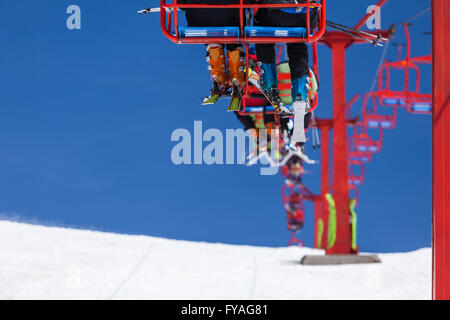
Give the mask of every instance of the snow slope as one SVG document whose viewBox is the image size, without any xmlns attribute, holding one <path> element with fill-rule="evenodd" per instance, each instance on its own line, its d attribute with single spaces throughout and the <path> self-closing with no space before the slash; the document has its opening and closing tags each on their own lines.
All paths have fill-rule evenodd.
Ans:
<svg viewBox="0 0 450 320">
<path fill-rule="evenodd" d="M 304 254 L 321 254 L 321 251 L 305 248 L 271 248 L 188 242 L 141 236 L 133 236 L 30 225 L 5 221 L 0 221 L 0 299 L 246 299 L 431 299 L 431 250 L 427 248 L 408 253 L 380 254 L 383 263 L 372 265 L 333 266 L 316 267 L 299 265 L 299 261 Z"/>
</svg>

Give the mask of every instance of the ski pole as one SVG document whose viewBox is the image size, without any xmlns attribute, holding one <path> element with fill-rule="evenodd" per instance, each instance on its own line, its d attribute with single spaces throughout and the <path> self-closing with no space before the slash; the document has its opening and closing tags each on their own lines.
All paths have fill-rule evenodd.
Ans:
<svg viewBox="0 0 450 320">
<path fill-rule="evenodd" d="M 383 47 L 384 45 L 376 40 L 372 40 L 361 36 L 350 32 L 344 29 L 342 29 L 333 25 L 331 25 L 327 23 L 328 26 L 332 28 L 357 38 L 372 44 L 375 46 L 378 46 Z"/>
<path fill-rule="evenodd" d="M 371 33 L 356 29 L 346 26 L 340 24 L 327 20 L 327 24 L 342 28 L 347 30 L 350 31 L 364 35 L 379 39 L 385 42 L 387 42 L 390 40 L 388 39 L 381 37 L 381 35 L 376 35 Z"/>
<path fill-rule="evenodd" d="M 148 8 L 141 10 L 137 11 L 137 13 L 146 14 L 148 13 L 159 12 L 161 11 L 161 8 L 159 7 L 155 7 L 157 8 Z M 170 13 L 171 11 L 171 9 L 169 8 L 165 8 L 166 11 Z"/>
<path fill-rule="evenodd" d="M 382 46 L 384 45 L 380 43 L 376 40 L 373 40 L 369 39 L 357 34 L 355 34 L 345 29 L 339 27 L 332 24 L 327 23 L 328 26 L 332 28 L 347 34 L 359 39 L 360 39 L 369 43 L 371 43 L 375 46 Z"/>
</svg>

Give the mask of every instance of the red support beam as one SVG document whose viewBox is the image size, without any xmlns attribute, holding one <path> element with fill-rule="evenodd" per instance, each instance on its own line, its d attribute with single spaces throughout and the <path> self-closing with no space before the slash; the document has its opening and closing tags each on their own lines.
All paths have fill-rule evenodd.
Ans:
<svg viewBox="0 0 450 320">
<path fill-rule="evenodd" d="M 354 44 L 366 44 L 368 43 L 344 33 L 336 31 L 327 31 L 319 42 L 327 45 L 332 50 L 333 96 L 333 120 L 318 120 L 318 124 L 321 129 L 330 122 L 330 127 L 333 127 L 333 177 L 332 181 L 333 197 L 335 202 L 337 215 L 337 228 L 335 245 L 331 248 L 327 250 L 327 254 L 351 254 L 355 253 L 351 247 L 351 234 L 349 204 L 348 165 L 348 158 L 347 125 L 350 123 L 356 124 L 357 119 L 347 119 L 346 114 L 346 107 L 348 106 L 346 98 L 346 62 L 345 53 L 347 48 Z M 385 29 L 371 33 L 381 35 L 387 38 L 390 34 Z M 325 205 L 323 210 L 328 210 L 328 203 L 324 202 Z M 385 1 L 380 1 L 379 6 L 383 5 Z M 328 229 L 325 234 L 328 235 Z M 326 216 L 328 221 L 328 213 Z"/>
<path fill-rule="evenodd" d="M 319 223 L 318 223 L 321 217 L 321 205 L 320 201 L 316 200 L 313 202 L 314 206 L 314 220 L 315 224 L 314 241 L 314 248 L 319 249 L 321 249 L 321 247 L 319 247 L 319 236 L 318 238 L 319 232 Z"/>
<path fill-rule="evenodd" d="M 433 54 L 433 225 L 432 229 L 433 241 L 433 298 L 439 300 L 450 300 L 450 176 L 450 62 L 450 9 L 448 0 L 432 0 Z"/>
<path fill-rule="evenodd" d="M 325 126 L 321 128 L 321 199 L 320 203 L 321 211 L 321 215 L 324 225 L 323 233 L 322 238 L 322 247 L 326 249 L 328 245 L 328 229 L 329 217 L 328 202 L 325 197 L 326 194 L 330 192 L 330 132 L 331 126 Z"/>
<path fill-rule="evenodd" d="M 348 41 L 335 41 L 331 43 L 332 58 L 333 96 L 333 195 L 336 206 L 337 216 L 337 229 L 335 245 L 326 252 L 330 254 L 348 254 L 352 253 L 351 244 L 351 233 L 349 219 L 349 198 L 348 175 L 347 141 L 346 96 L 346 65 L 345 52 L 348 45 Z"/>
</svg>

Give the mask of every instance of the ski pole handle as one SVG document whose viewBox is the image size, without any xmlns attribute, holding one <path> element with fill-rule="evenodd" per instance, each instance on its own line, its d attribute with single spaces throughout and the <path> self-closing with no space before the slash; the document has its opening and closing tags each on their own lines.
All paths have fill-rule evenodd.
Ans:
<svg viewBox="0 0 450 320">
<path fill-rule="evenodd" d="M 161 8 L 159 7 L 155 7 L 157 8 L 148 8 L 141 10 L 137 11 L 137 13 L 146 14 L 148 13 L 159 12 L 161 11 Z M 165 8 L 166 12 L 170 13 L 171 11 L 171 9 L 167 8 Z"/>
</svg>

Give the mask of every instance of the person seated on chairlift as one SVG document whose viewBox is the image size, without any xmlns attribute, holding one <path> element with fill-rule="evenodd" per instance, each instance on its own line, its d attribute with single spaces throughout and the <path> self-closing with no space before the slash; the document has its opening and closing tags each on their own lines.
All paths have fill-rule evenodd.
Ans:
<svg viewBox="0 0 450 320">
<path fill-rule="evenodd" d="M 307 111 L 309 79 L 309 57 L 308 48 L 305 43 L 287 43 L 287 51 L 291 76 L 292 90 L 292 97 L 294 112 L 296 116 L 296 123 L 300 123 Z M 254 18 L 254 26 L 281 27 L 301 27 L 306 28 L 306 8 L 263 8 L 258 10 Z M 270 93 L 271 98 L 275 101 L 281 101 L 277 87 L 278 82 L 276 65 L 275 44 L 256 44 L 256 52 L 263 70 L 262 79 L 264 89 Z M 289 4 L 306 3 L 306 0 L 255 0 L 256 3 L 269 4 Z M 303 128 L 294 128 L 294 133 L 292 137 L 293 141 L 303 143 L 306 141 Z M 310 30 L 314 30 L 318 22 L 318 10 L 315 8 L 310 8 Z"/>
<path fill-rule="evenodd" d="M 224 44 L 209 44 L 205 47 L 207 52 L 206 58 L 210 72 L 213 87 L 210 94 L 221 94 L 229 88 L 232 88 L 232 96 L 240 96 L 244 83 L 244 73 L 245 55 L 243 47 L 240 43 Z M 189 27 L 226 27 L 234 26 L 239 27 L 239 9 L 207 8 L 198 9 L 194 8 L 188 8 L 184 10 L 186 14 L 186 19 Z M 178 0 L 178 4 L 239 4 L 239 0 Z M 225 58 L 225 48 L 227 53 Z"/>
</svg>

